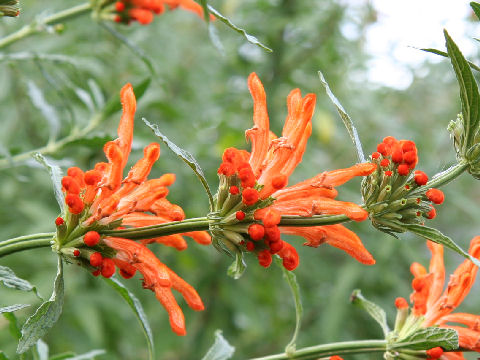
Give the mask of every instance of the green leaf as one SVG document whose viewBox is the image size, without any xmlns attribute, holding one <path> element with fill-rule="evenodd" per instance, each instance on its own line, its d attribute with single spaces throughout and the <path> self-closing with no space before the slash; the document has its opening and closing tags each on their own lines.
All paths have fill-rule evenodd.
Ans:
<svg viewBox="0 0 480 360">
<path fill-rule="evenodd" d="M 0 308 L 0 314 L 13 312 L 30 306 L 29 304 L 14 304 L 16 305 L 12 305 Z"/>
<path fill-rule="evenodd" d="M 227 275 L 235 279 L 239 279 L 243 274 L 246 268 L 246 264 L 243 257 L 243 253 L 241 250 L 237 250 L 235 254 L 235 260 L 229 267 L 227 271 Z"/>
<path fill-rule="evenodd" d="M 350 299 L 352 304 L 360 307 L 364 310 L 381 326 L 384 336 L 386 337 L 390 331 L 387 322 L 386 315 L 385 311 L 381 307 L 374 303 L 368 300 L 362 295 L 360 290 L 356 288 L 353 292 Z"/>
<path fill-rule="evenodd" d="M 48 360 L 49 356 L 49 348 L 47 344 L 43 341 L 40 338 L 37 342 L 35 351 L 36 349 L 38 356 L 38 360 Z"/>
<path fill-rule="evenodd" d="M 4 352 L 0 350 L 0 360 L 9 360 L 9 359 L 5 354 Z"/>
<path fill-rule="evenodd" d="M 73 352 L 69 351 L 70 352 L 66 352 L 58 354 L 51 356 L 49 360 L 62 360 L 69 359 L 77 355 Z"/>
<path fill-rule="evenodd" d="M 243 29 L 239 27 L 234 24 L 226 17 L 216 10 L 216 9 L 209 5 L 207 5 L 209 11 L 218 19 L 232 29 L 237 32 L 241 34 L 245 37 L 247 41 L 267 51 L 268 52 L 273 52 L 273 50 L 260 42 L 256 37 L 249 34 Z"/>
<path fill-rule="evenodd" d="M 296 350 L 296 341 L 300 330 L 302 317 L 303 313 L 303 308 L 301 298 L 299 285 L 297 281 L 296 276 L 292 271 L 289 271 L 283 266 L 282 261 L 278 256 L 275 260 L 277 264 L 281 269 L 283 273 L 283 277 L 286 281 L 290 289 L 294 301 L 295 307 L 296 323 L 294 332 L 290 341 L 286 346 L 285 351 L 288 356 L 292 356 Z"/>
<path fill-rule="evenodd" d="M 103 148 L 103 146 L 106 142 L 111 141 L 115 138 L 109 135 L 104 135 L 102 136 L 95 136 L 82 138 L 67 142 L 63 145 L 63 147 L 70 146 L 77 146 L 88 147 L 94 149 Z"/>
<path fill-rule="evenodd" d="M 203 360 L 227 360 L 231 358 L 234 354 L 235 348 L 229 344 L 227 340 L 223 336 L 221 330 L 215 330 L 215 342 L 202 359 Z"/>
<path fill-rule="evenodd" d="M 149 359 L 153 360 L 155 356 L 154 355 L 154 342 L 153 337 L 149 323 L 145 313 L 140 302 L 119 280 L 114 277 L 108 279 L 104 278 L 105 281 L 115 290 L 120 294 L 130 307 L 133 311 L 141 325 L 146 339 L 149 353 Z"/>
<path fill-rule="evenodd" d="M 57 321 L 62 311 L 64 296 L 63 265 L 60 256 L 58 258 L 58 269 L 54 284 L 54 290 L 49 300 L 44 302 L 26 322 L 23 326 L 21 331 L 22 335 L 18 344 L 17 351 L 18 355 L 26 351 L 37 342 L 37 340 L 43 337 Z"/>
<path fill-rule="evenodd" d="M 361 142 L 359 138 L 358 133 L 353 123 L 353 122 L 331 90 L 323 75 L 321 71 L 318 72 L 320 80 L 325 89 L 328 96 L 332 102 L 335 106 L 347 130 L 356 149 L 358 161 L 362 163 L 366 161 L 365 158 Z"/>
<path fill-rule="evenodd" d="M 48 171 L 50 175 L 53 184 L 54 194 L 61 211 L 63 212 L 65 202 L 61 184 L 62 174 L 60 167 L 56 165 L 51 164 L 41 153 L 36 153 L 32 155 L 34 159 L 45 167 Z"/>
<path fill-rule="evenodd" d="M 421 48 L 418 50 L 420 50 L 438 55 L 449 58 L 449 54 L 443 51 L 431 48 Z M 480 71 L 480 67 L 473 63 L 469 61 L 468 62 L 469 66 L 473 69 L 477 71 Z"/>
<path fill-rule="evenodd" d="M 469 254 L 465 251 L 459 246 L 449 237 L 440 232 L 439 230 L 421 225 L 413 224 L 403 224 L 404 228 L 426 239 L 443 245 L 460 254 L 466 258 L 472 261 L 476 266 L 480 267 L 480 261 Z"/>
<path fill-rule="evenodd" d="M 210 207 L 210 211 L 213 211 L 214 207 L 214 203 L 212 194 L 202 169 L 196 160 L 191 153 L 179 147 L 168 139 L 160 130 L 158 126 L 149 122 L 149 121 L 144 118 L 142 118 L 146 125 L 150 127 L 157 137 L 159 137 L 165 144 L 171 150 L 185 162 L 194 172 L 199 179 L 206 191 L 207 195 L 209 199 Z"/>
<path fill-rule="evenodd" d="M 480 121 L 480 96 L 477 84 L 468 63 L 457 46 L 448 34 L 444 29 L 444 33 L 446 41 L 447 51 L 457 78 L 460 89 L 460 95 L 462 106 L 462 112 L 464 124 L 464 139 L 462 149 L 462 155 L 465 155 L 466 151 L 474 144 L 473 142 L 475 134 L 478 129 Z"/>
<path fill-rule="evenodd" d="M 480 4 L 479 4 L 475 2 L 470 2 L 470 5 L 471 7 L 478 19 L 480 19 Z"/>
<path fill-rule="evenodd" d="M 123 109 L 118 94 L 116 94 L 110 98 L 106 104 L 102 112 L 104 117 L 107 117 Z M 146 78 L 136 85 L 133 86 L 134 93 L 137 101 L 142 97 L 148 88 L 151 82 L 151 77 Z"/>
<path fill-rule="evenodd" d="M 106 354 L 106 351 L 102 349 L 97 349 L 99 350 L 93 350 L 86 353 L 80 355 L 76 355 L 58 358 L 59 357 L 51 358 L 49 359 L 51 360 L 58 360 L 62 359 L 75 360 L 89 360 L 93 359 L 97 356 L 103 355 Z"/>
<path fill-rule="evenodd" d="M 436 347 L 442 347 L 446 351 L 450 351 L 458 349 L 459 345 L 458 340 L 458 335 L 455 330 L 435 327 L 430 327 L 426 328 L 422 328 L 417 330 L 405 338 L 389 346 L 393 349 L 402 349 L 423 350 L 427 350 Z"/>
<path fill-rule="evenodd" d="M 13 289 L 30 292 L 31 291 L 40 299 L 42 299 L 38 292 L 36 288 L 27 281 L 16 276 L 14 272 L 9 267 L 0 266 L 0 283 L 2 283 L 6 286 Z"/>
<path fill-rule="evenodd" d="M 43 95 L 42 91 L 38 88 L 34 82 L 30 81 L 27 83 L 28 89 L 28 94 L 34 106 L 38 109 L 49 124 L 50 133 L 49 140 L 54 141 L 58 135 L 60 128 L 60 119 L 54 107 L 49 104 Z"/>
<path fill-rule="evenodd" d="M 7 312 L 2 314 L 9 323 L 9 331 L 12 336 L 18 341 L 21 337 L 21 332 L 18 326 L 17 318 L 16 317 L 13 312 Z"/>
</svg>

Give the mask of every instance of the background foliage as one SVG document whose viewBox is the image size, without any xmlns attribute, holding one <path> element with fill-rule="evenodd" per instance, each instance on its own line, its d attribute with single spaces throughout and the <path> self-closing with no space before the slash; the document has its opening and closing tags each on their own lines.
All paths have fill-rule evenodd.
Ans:
<svg viewBox="0 0 480 360">
<path fill-rule="evenodd" d="M 273 130 L 280 132 L 286 112 L 285 99 L 291 88 L 317 93 L 318 99 L 314 120 L 314 132 L 303 161 L 291 181 L 304 179 L 322 171 L 349 166 L 356 161 L 354 149 L 342 124 L 318 80 L 317 71 L 322 70 L 335 93 L 355 121 L 366 152 L 370 154 L 385 135 L 416 141 L 419 153 L 419 168 L 431 174 L 452 164 L 455 155 L 445 127 L 460 109 L 457 85 L 448 61 L 423 64 L 414 74 L 412 86 L 402 91 L 371 85 L 360 75 L 366 71 L 365 30 L 377 19 L 374 7 L 364 0 L 353 6 L 334 1 L 256 0 L 216 0 L 212 5 L 275 51 L 271 54 L 245 42 L 243 38 L 220 23 L 215 24 L 224 48 L 224 56 L 211 44 L 205 24 L 192 13 L 177 11 L 164 14 L 148 26 L 112 26 L 143 52 L 153 66 L 153 74 L 143 60 L 91 18 L 83 17 L 16 44 L 0 55 L 0 149 L 4 158 L 0 158 L 0 240 L 33 232 L 51 231 L 58 211 L 48 174 L 29 157 L 21 165 L 9 166 L 8 157 L 50 144 L 87 125 L 103 98 L 118 97 L 119 88 L 126 82 L 137 84 L 150 77 L 151 84 L 138 105 L 132 159 L 139 159 L 142 147 L 156 139 L 139 118 L 144 117 L 159 125 L 165 135 L 196 156 L 214 189 L 217 182 L 216 172 L 223 149 L 229 146 L 245 147 L 244 130 L 251 126 L 252 102 L 245 83 L 249 72 L 256 71 L 265 85 Z M 183 339 L 170 332 L 167 315 L 150 292 L 143 291 L 139 280 L 125 283 L 139 297 L 152 324 L 158 359 L 198 359 L 213 342 L 215 329 L 222 329 L 225 337 L 236 347 L 235 360 L 280 352 L 289 340 L 295 325 L 293 301 L 280 269 L 276 265 L 266 270 L 256 265 L 256 259 L 247 258 L 249 266 L 242 279 L 235 281 L 225 275 L 231 260 L 211 248 L 204 248 L 192 243 L 183 253 L 157 245 L 154 250 L 162 260 L 196 288 L 206 304 L 206 311 L 197 314 L 184 306 L 188 335 Z M 298 247 L 302 263 L 296 272 L 303 296 L 304 316 L 298 347 L 327 342 L 382 337 L 381 331 L 366 314 L 349 304 L 350 291 L 361 287 L 363 295 L 390 310 L 389 319 L 393 324 L 393 299 L 410 294 L 409 264 L 414 260 L 426 264 L 429 257 L 423 239 L 403 235 L 400 241 L 374 230 L 368 222 L 347 225 L 358 233 L 377 260 L 376 266 L 365 267 L 336 249 L 327 246 L 316 249 Z M 71 350 L 81 353 L 94 349 L 106 349 L 108 359 L 143 359 L 148 355 L 143 334 L 128 306 L 105 283 L 74 266 L 65 266 L 66 298 L 62 317 L 45 339 L 52 354 Z M 432 224 L 466 248 L 472 236 L 479 235 L 480 187 L 467 175 L 445 188 L 446 200 Z M 85 169 L 104 158 L 101 149 L 105 139 L 114 138 L 119 114 L 109 116 L 86 136 L 47 154 L 65 169 L 74 164 Z M 178 179 L 169 197 L 183 206 L 188 216 L 203 216 L 208 207 L 207 197 L 189 169 L 162 145 L 162 155 L 151 176 L 175 171 Z M 5 258 L 0 261 L 37 286 L 45 298 L 49 295 L 57 261 L 47 248 Z M 7 34 L 45 11 L 45 2 L 23 0 L 20 19 L 1 19 L 0 34 Z M 16 345 L 7 330 L 8 324 L 0 318 L 0 349 L 13 356 Z M 339 199 L 360 202 L 358 179 L 341 188 Z M 14 303 L 19 293 L 1 287 L 0 307 Z M 345 24 L 354 24 L 359 34 L 355 40 L 345 38 L 341 30 Z M 461 310 L 478 312 L 480 303 L 471 295 Z M 447 251 L 447 268 L 454 269 L 463 258 Z M 64 0 L 48 1 L 48 11 L 69 7 Z M 31 313 L 32 307 L 17 312 L 22 323 Z M 24 302 L 39 303 L 33 294 L 26 294 Z M 6 54 L 18 54 L 13 61 Z M 61 55 L 54 61 L 45 57 Z M 360 356 L 373 359 L 381 355 Z M 50 112 L 42 104 L 51 104 Z"/>
</svg>

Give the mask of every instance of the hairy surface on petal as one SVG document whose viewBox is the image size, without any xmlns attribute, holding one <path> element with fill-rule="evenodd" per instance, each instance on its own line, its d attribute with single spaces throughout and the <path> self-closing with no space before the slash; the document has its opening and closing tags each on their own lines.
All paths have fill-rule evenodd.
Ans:
<svg viewBox="0 0 480 360">
<path fill-rule="evenodd" d="M 444 324 L 448 322 L 458 323 L 466 325 L 469 328 L 473 330 L 478 331 L 480 332 L 480 315 L 476 315 L 468 313 L 453 313 L 444 316 L 440 319 L 439 324 L 440 325 Z"/>
<path fill-rule="evenodd" d="M 204 305 L 199 295 L 195 289 L 178 275 L 169 269 L 169 275 L 172 281 L 172 287 L 176 290 L 181 293 L 184 298 L 189 306 L 191 308 L 196 311 L 200 311 L 204 310 Z"/>
<path fill-rule="evenodd" d="M 279 228 L 282 233 L 304 237 L 307 241 L 304 245 L 313 247 L 317 247 L 323 243 L 327 243 L 342 250 L 360 262 L 367 265 L 372 265 L 376 263 L 373 257 L 365 248 L 359 237 L 353 232 L 342 225 L 337 224 L 335 225 L 330 225 L 310 227 L 281 227 Z"/>
<path fill-rule="evenodd" d="M 154 202 L 149 210 L 151 212 L 158 216 L 161 216 L 170 219 L 170 221 L 179 221 L 185 219 L 185 214 L 183 210 L 180 206 L 173 204 L 165 198 L 161 198 Z"/>
<path fill-rule="evenodd" d="M 122 164 L 122 171 L 126 164 L 131 150 L 131 146 L 133 138 L 134 118 L 135 113 L 136 109 L 136 101 L 132 86 L 129 82 L 121 89 L 120 96 L 123 111 L 117 132 L 118 134 L 118 139 L 115 141 L 119 147 L 123 155 Z"/>
<path fill-rule="evenodd" d="M 199 244 L 204 245 L 210 245 L 211 243 L 211 238 L 210 234 L 206 231 L 192 231 L 194 232 L 190 232 L 182 233 L 183 236 L 187 236 L 192 238 L 193 240 Z"/>
<path fill-rule="evenodd" d="M 154 289 L 156 296 L 159 301 L 168 312 L 170 325 L 172 329 L 177 335 L 182 336 L 186 335 L 185 321 L 183 313 L 176 300 L 172 293 L 171 289 L 168 287 L 157 286 Z"/>
<path fill-rule="evenodd" d="M 175 248 L 177 250 L 182 251 L 186 249 L 188 247 L 187 243 L 183 237 L 179 234 L 175 234 L 171 235 L 159 237 L 148 239 L 144 239 L 140 241 L 143 245 L 146 245 L 155 242 L 167 246 Z"/>
<path fill-rule="evenodd" d="M 264 88 L 259 78 L 255 73 L 251 73 L 248 78 L 248 86 L 254 102 L 253 119 L 254 123 L 254 127 L 246 131 L 245 135 L 252 145 L 249 162 L 254 173 L 257 178 L 260 174 L 263 162 L 266 157 L 269 146 L 269 137 L 270 133 L 269 126 L 269 119 L 267 109 L 266 96 Z"/>
<path fill-rule="evenodd" d="M 271 195 L 278 201 L 284 201 L 298 199 L 302 199 L 310 198 L 312 201 L 319 198 L 327 198 L 334 199 L 338 195 L 338 191 L 335 189 L 330 187 L 316 186 L 310 186 L 303 188 L 295 185 L 275 192 Z"/>
<path fill-rule="evenodd" d="M 445 270 L 443 258 L 443 246 L 439 244 L 429 241 L 427 241 L 427 245 L 431 252 L 432 256 L 429 268 L 429 272 L 433 274 L 433 278 L 432 283 L 428 297 L 427 304 L 427 308 L 431 308 L 440 296 L 443 290 L 445 279 Z"/>
<path fill-rule="evenodd" d="M 169 219 L 164 217 L 138 212 L 133 212 L 128 214 L 127 214 L 122 217 L 122 225 L 130 226 L 135 227 L 139 227 L 155 225 L 166 223 L 171 221 Z"/>
<path fill-rule="evenodd" d="M 104 147 L 104 151 L 106 156 L 109 161 L 110 166 L 109 166 L 101 184 L 102 187 L 106 187 L 110 190 L 115 191 L 119 188 L 122 182 L 123 176 L 123 170 L 124 166 L 123 164 L 124 156 L 120 147 L 116 143 L 111 141 L 106 143 Z"/>
<path fill-rule="evenodd" d="M 157 143 L 152 143 L 144 148 L 144 157 L 137 161 L 137 163 L 132 167 L 124 181 L 126 183 L 131 182 L 139 184 L 145 181 L 147 177 L 150 172 L 153 165 L 158 159 L 160 155 L 160 145 Z"/>
</svg>

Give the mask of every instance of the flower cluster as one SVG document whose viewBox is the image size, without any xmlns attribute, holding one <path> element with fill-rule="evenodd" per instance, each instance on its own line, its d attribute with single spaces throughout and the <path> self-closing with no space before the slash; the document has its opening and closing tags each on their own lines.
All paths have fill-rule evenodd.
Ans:
<svg viewBox="0 0 480 360">
<path fill-rule="evenodd" d="M 398 140 L 389 135 L 377 147 L 377 151 L 371 155 L 371 162 L 377 165 L 377 170 L 364 179 L 362 183 L 362 194 L 373 224 L 377 228 L 388 233 L 395 232 L 404 232 L 403 224 L 423 224 L 424 219 L 433 219 L 436 215 L 436 211 L 432 204 L 442 204 L 444 200 L 444 194 L 440 190 L 426 187 L 428 180 L 428 176 L 420 170 L 414 170 L 418 162 L 417 150 L 414 142 L 407 140 Z"/>
<path fill-rule="evenodd" d="M 179 291 L 193 310 L 203 310 L 203 304 L 196 291 L 158 259 L 145 245 L 152 242 L 156 242 L 182 250 L 188 247 L 182 235 L 191 237 L 200 244 L 208 245 L 211 241 L 209 233 L 201 231 L 159 237 L 151 239 L 143 239 L 139 242 L 117 237 L 100 236 L 101 230 L 118 228 L 120 226 L 132 228 L 166 223 L 184 219 L 185 215 L 181 207 L 171 203 L 166 199 L 168 188 L 175 180 L 175 174 L 166 174 L 157 179 L 146 180 L 160 153 L 159 144 L 153 143 L 144 148 L 144 156 L 133 165 L 124 180 L 123 174 L 131 149 L 136 101 L 131 85 L 127 84 L 121 91 L 123 113 L 118 129 L 118 138 L 105 144 L 104 151 L 109 163 L 97 163 L 93 169 L 85 172 L 76 167 L 69 168 L 66 175 L 62 180 L 66 206 L 65 216 L 56 219 L 57 230 L 56 249 L 72 261 L 91 269 L 96 276 L 112 277 L 118 267 L 121 276 L 128 278 L 134 276 L 137 270 L 143 275 L 143 287 L 154 291 L 157 298 L 169 313 L 171 327 L 179 335 L 185 335 L 185 327 L 183 314 L 172 293 L 172 289 Z"/>
<path fill-rule="evenodd" d="M 138 21 L 140 24 L 145 25 L 149 24 L 153 21 L 155 13 L 157 15 L 164 13 L 167 5 L 170 10 L 176 9 L 178 7 L 191 11 L 195 13 L 203 19 L 203 9 L 201 5 L 192 0 L 120 0 L 115 2 L 115 9 L 116 15 L 114 19 L 117 22 L 128 23 L 131 21 Z"/>
<path fill-rule="evenodd" d="M 443 290 L 445 279 L 445 269 L 443 259 L 443 246 L 439 244 L 428 241 L 427 244 L 432 254 L 429 270 L 418 263 L 413 263 L 410 269 L 414 277 L 412 284 L 413 292 L 409 298 L 413 304 L 410 314 L 408 314 L 409 306 L 405 298 L 397 298 L 395 302 L 398 312 L 395 328 L 397 332 L 396 336 L 400 340 L 420 328 L 436 326 L 453 329 L 457 331 L 459 338 L 459 348 L 466 350 L 480 352 L 480 316 L 467 313 L 452 313 L 462 302 L 472 288 L 478 269 L 470 260 L 465 260 L 454 272 L 450 277 L 447 288 Z M 465 359 L 461 352 L 445 352 L 438 347 L 427 351 L 428 358 L 432 359 L 453 360 Z M 480 258 L 480 237 L 476 236 L 471 242 L 469 252 L 473 257 Z M 450 325 L 446 323 L 457 323 L 465 326 Z"/>
<path fill-rule="evenodd" d="M 270 131 L 266 102 L 266 95 L 262 84 L 256 74 L 252 73 L 248 79 L 248 85 L 254 101 L 254 127 L 246 131 L 246 137 L 253 143 L 251 152 L 230 148 L 225 150 L 218 172 L 220 183 L 217 195 L 216 210 L 222 221 L 213 233 L 215 241 L 220 241 L 227 247 L 255 253 L 261 266 L 268 267 L 272 261 L 272 254 L 277 254 L 282 258 L 284 267 L 289 270 L 295 269 L 300 260 L 294 247 L 280 238 L 282 233 L 303 236 L 307 241 L 305 245 L 317 247 L 324 242 L 343 250 L 364 264 L 372 264 L 376 261 L 364 247 L 357 235 L 341 225 L 312 226 L 308 227 L 290 226 L 281 222 L 282 216 L 345 215 L 352 220 L 363 221 L 368 217 L 368 212 L 354 203 L 335 200 L 337 193 L 334 187 L 342 184 L 356 176 L 365 176 L 376 170 L 376 165 L 370 163 L 358 164 L 349 168 L 320 173 L 314 177 L 292 186 L 287 187 L 288 179 L 296 167 L 300 163 L 312 130 L 311 119 L 315 108 L 316 96 L 309 93 L 303 98 L 299 89 L 292 90 L 287 99 L 288 113 L 281 137 L 277 137 Z"/>
</svg>

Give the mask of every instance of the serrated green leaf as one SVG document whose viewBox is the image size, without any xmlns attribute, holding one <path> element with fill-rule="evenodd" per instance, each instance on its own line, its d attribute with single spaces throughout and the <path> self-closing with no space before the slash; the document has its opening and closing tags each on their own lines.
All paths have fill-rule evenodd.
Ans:
<svg viewBox="0 0 480 360">
<path fill-rule="evenodd" d="M 260 42 L 256 37 L 249 34 L 243 29 L 239 27 L 234 24 L 226 17 L 210 5 L 207 5 L 208 10 L 218 19 L 232 29 L 237 32 L 243 35 L 247 41 L 267 51 L 268 52 L 273 52 L 273 50 Z"/>
<path fill-rule="evenodd" d="M 239 279 L 243 274 L 246 268 L 246 264 L 243 257 L 243 252 L 239 250 L 235 254 L 235 260 L 229 267 L 227 271 L 227 275 L 235 279 Z"/>
<path fill-rule="evenodd" d="M 445 52 L 437 49 L 429 48 L 419 48 L 419 50 L 420 50 L 438 55 L 448 58 L 449 57 L 448 53 Z M 480 67 L 473 63 L 469 61 L 468 62 L 469 66 L 473 69 L 477 71 L 480 71 Z"/>
<path fill-rule="evenodd" d="M 64 296 L 63 266 L 61 258 L 58 256 L 58 269 L 54 284 L 54 289 L 50 299 L 42 304 L 31 317 L 28 318 L 21 331 L 22 335 L 17 346 L 17 353 L 22 354 L 37 342 L 37 340 L 43 337 L 57 321 L 62 311 Z"/>
<path fill-rule="evenodd" d="M 393 349 L 402 349 L 423 350 L 427 350 L 436 347 L 442 347 L 446 351 L 450 351 L 458 349 L 459 345 L 458 340 L 458 335 L 456 331 L 452 329 L 433 327 L 419 329 L 405 338 L 389 346 Z"/>
<path fill-rule="evenodd" d="M 50 360 L 58 360 L 62 359 L 75 360 L 91 360 L 98 356 L 106 354 L 106 351 L 102 349 L 96 349 L 98 350 L 93 350 L 83 354 L 79 355 L 67 356 L 69 357 L 55 358 L 56 359 L 51 358 Z"/>
<path fill-rule="evenodd" d="M 403 224 L 403 227 L 407 230 L 427 239 L 445 246 L 454 251 L 460 254 L 466 258 L 472 261 L 476 266 L 480 267 L 480 261 L 469 254 L 465 251 L 458 245 L 449 237 L 440 232 L 439 230 L 421 225 L 413 224 Z"/>
<path fill-rule="evenodd" d="M 154 342 L 153 337 L 149 323 L 140 301 L 139 301 L 117 278 L 113 277 L 108 279 L 104 277 L 104 279 L 113 289 L 117 291 L 127 303 L 133 311 L 141 325 L 146 339 L 149 353 L 149 359 L 152 360 L 154 359 Z"/>
<path fill-rule="evenodd" d="M 31 291 L 40 299 L 42 299 L 38 292 L 36 288 L 27 281 L 16 276 L 14 272 L 9 268 L 4 266 L 0 266 L 0 283 L 2 283 L 6 286 L 13 289 L 30 292 Z"/>
<path fill-rule="evenodd" d="M 475 2 L 470 2 L 470 5 L 471 7 L 478 19 L 480 19 L 480 4 L 479 4 Z"/>
<path fill-rule="evenodd" d="M 386 337 L 390 331 L 387 322 L 386 315 L 385 311 L 381 307 L 374 303 L 368 300 L 362 295 L 360 290 L 356 288 L 353 292 L 351 296 L 351 302 L 352 304 L 360 307 L 364 310 L 379 324 L 382 329 L 384 336 Z"/>
<path fill-rule="evenodd" d="M 37 342 L 36 347 L 36 349 L 35 349 L 38 355 L 38 360 L 48 360 L 49 356 L 49 348 L 47 344 L 43 341 L 40 338 Z"/>
<path fill-rule="evenodd" d="M 36 153 L 32 155 L 34 159 L 45 167 L 48 171 L 50 175 L 53 184 L 54 194 L 61 211 L 63 211 L 65 202 L 61 184 L 62 174 L 60 167 L 56 165 L 51 164 L 41 153 Z"/>
<path fill-rule="evenodd" d="M 480 96 L 477 84 L 468 63 L 453 40 L 444 29 L 444 33 L 446 41 L 447 51 L 457 78 L 460 89 L 460 96 L 462 107 L 462 112 L 464 124 L 464 138 L 462 146 L 462 155 L 465 155 L 466 151 L 474 144 L 473 141 L 480 122 Z"/>
<path fill-rule="evenodd" d="M 227 360 L 231 358 L 235 352 L 235 348 L 229 344 L 227 340 L 223 336 L 221 330 L 215 330 L 215 342 L 202 359 L 203 360 Z"/>
<path fill-rule="evenodd" d="M 107 117 L 118 111 L 122 110 L 122 106 L 118 94 L 113 95 L 107 102 L 102 112 L 104 117 Z M 146 78 L 136 85 L 132 85 L 137 102 L 144 94 L 149 86 L 151 82 L 151 77 Z"/>
<path fill-rule="evenodd" d="M 303 313 L 303 307 L 301 299 L 300 290 L 299 285 L 297 281 L 296 276 L 293 272 L 286 269 L 283 265 L 282 261 L 279 257 L 275 257 L 276 264 L 282 269 L 283 277 L 286 281 L 289 287 L 294 301 L 295 307 L 296 323 L 294 332 L 290 341 L 286 346 L 285 351 L 287 355 L 292 355 L 296 350 L 296 341 L 300 330 Z"/>
<path fill-rule="evenodd" d="M 323 75 L 321 71 L 318 72 L 321 83 L 325 89 L 328 96 L 332 102 L 335 106 L 345 126 L 356 149 L 358 161 L 362 163 L 366 161 L 365 158 L 361 142 L 359 138 L 358 133 L 353 123 L 353 122 L 331 90 Z"/>
<path fill-rule="evenodd" d="M 169 140 L 160 130 L 158 126 L 149 122 L 149 121 L 144 118 L 142 118 L 146 125 L 153 131 L 155 135 L 161 139 L 163 143 L 187 164 L 194 172 L 199 179 L 203 186 L 207 194 L 209 200 L 210 206 L 210 211 L 213 211 L 214 207 L 214 203 L 212 194 L 209 186 L 202 169 L 196 160 L 191 153 L 179 147 L 174 143 Z"/>
<path fill-rule="evenodd" d="M 0 308 L 0 314 L 12 312 L 25 308 L 31 306 L 28 304 L 16 304 L 12 305 Z"/>
<path fill-rule="evenodd" d="M 38 109 L 45 119 L 49 125 L 50 134 L 49 137 L 49 141 L 54 141 L 58 135 L 60 128 L 60 119 L 56 110 L 56 109 L 47 102 L 41 90 L 37 86 L 34 82 L 30 81 L 27 83 L 28 89 L 28 94 L 34 106 Z"/>
</svg>

